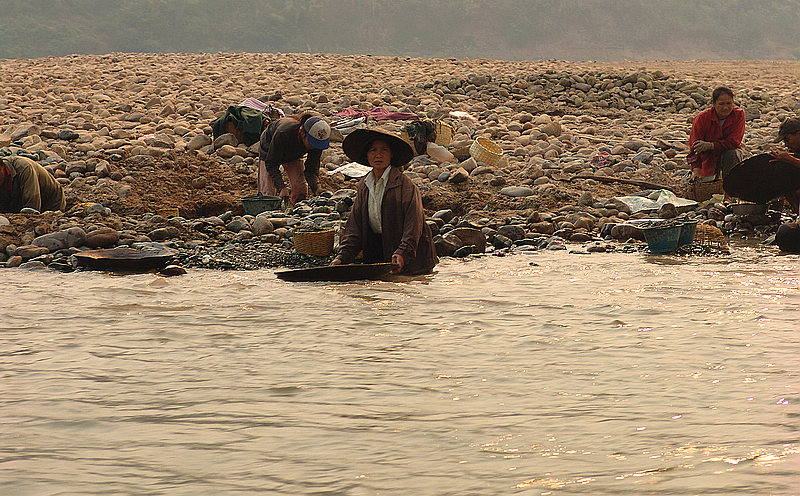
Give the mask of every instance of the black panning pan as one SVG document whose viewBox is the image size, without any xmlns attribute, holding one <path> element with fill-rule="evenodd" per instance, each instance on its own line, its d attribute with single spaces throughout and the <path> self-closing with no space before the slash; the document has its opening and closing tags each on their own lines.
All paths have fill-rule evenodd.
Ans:
<svg viewBox="0 0 800 496">
<path fill-rule="evenodd" d="M 126 247 L 120 247 L 111 249 L 102 249 L 82 251 L 74 254 L 76 265 L 80 268 L 91 270 L 97 270 L 127 272 L 145 272 L 162 269 L 173 259 L 176 253 L 174 250 L 139 250 Z"/>
<path fill-rule="evenodd" d="M 800 188 L 800 168 L 785 162 L 770 162 L 774 159 L 768 154 L 760 154 L 747 159 L 734 167 L 729 172 L 723 179 L 723 189 L 729 196 L 756 203 L 766 203 L 773 199 L 781 197 Z"/>
<path fill-rule="evenodd" d="M 284 270 L 275 272 L 277 278 L 288 281 L 296 282 L 323 281 L 345 281 L 381 279 L 390 273 L 397 265 L 390 263 L 376 263 L 374 264 L 350 264 L 299 269 Z"/>
</svg>

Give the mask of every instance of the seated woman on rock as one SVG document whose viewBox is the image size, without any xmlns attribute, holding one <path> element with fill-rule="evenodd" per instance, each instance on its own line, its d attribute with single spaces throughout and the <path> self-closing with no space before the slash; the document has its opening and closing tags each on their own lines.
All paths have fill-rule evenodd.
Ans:
<svg viewBox="0 0 800 496">
<path fill-rule="evenodd" d="M 343 143 L 343 150 L 350 159 L 373 168 L 358 184 L 357 194 L 340 240 L 340 252 L 331 265 L 353 263 L 358 253 L 363 251 L 363 263 L 373 263 L 390 262 L 398 265 L 394 272 L 408 275 L 429 274 L 438 262 L 430 228 L 425 222 L 420 190 L 403 172 L 402 167 L 415 156 L 410 145 L 396 135 L 380 130 L 358 129 L 348 134 Z"/>
</svg>

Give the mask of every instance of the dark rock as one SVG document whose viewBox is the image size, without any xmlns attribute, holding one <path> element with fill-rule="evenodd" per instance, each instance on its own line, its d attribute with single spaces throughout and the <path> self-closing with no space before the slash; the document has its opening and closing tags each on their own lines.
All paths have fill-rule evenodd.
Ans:
<svg viewBox="0 0 800 496">
<path fill-rule="evenodd" d="M 670 203 L 666 203 L 661 206 L 658 211 L 658 217 L 662 219 L 670 219 L 674 218 L 678 216 L 678 211 L 674 204 Z"/>
<path fill-rule="evenodd" d="M 19 267 L 23 262 L 23 257 L 16 255 L 10 257 L 5 263 L 6 268 L 10 268 Z"/>
<path fill-rule="evenodd" d="M 497 249 L 507 248 L 513 245 L 513 241 L 509 238 L 500 234 L 495 234 L 488 238 L 489 242 Z"/>
<path fill-rule="evenodd" d="M 463 245 L 474 245 L 479 252 L 484 252 L 486 247 L 486 237 L 482 231 L 478 229 L 466 227 L 458 227 L 449 232 L 448 235 L 453 235 L 458 237 L 461 241 Z"/>
<path fill-rule="evenodd" d="M 100 227 L 87 233 L 84 245 L 90 248 L 106 248 L 115 246 L 119 241 L 120 237 L 117 230 L 107 227 Z"/>
<path fill-rule="evenodd" d="M 434 244 L 436 249 L 437 255 L 441 257 L 446 256 L 451 256 L 462 244 L 460 238 L 446 234 L 445 235 L 435 236 L 434 239 Z"/>
<path fill-rule="evenodd" d="M 474 253 L 479 252 L 476 246 L 472 245 L 466 245 L 459 248 L 454 252 L 452 256 L 458 258 L 462 258 L 470 255 Z"/>
<path fill-rule="evenodd" d="M 516 241 L 525 238 L 525 229 L 520 226 L 516 225 L 506 225 L 498 227 L 497 231 L 499 235 L 506 237 L 513 241 Z"/>
<path fill-rule="evenodd" d="M 152 241 L 158 242 L 168 239 L 168 232 L 167 228 L 158 228 L 151 231 L 147 234 L 147 238 L 148 238 Z"/>
<path fill-rule="evenodd" d="M 32 259 L 51 252 L 48 248 L 42 246 L 28 245 L 22 245 L 17 248 L 14 253 L 15 256 L 19 256 L 26 260 Z"/>
<path fill-rule="evenodd" d="M 70 130 L 60 130 L 57 136 L 58 139 L 69 141 L 73 141 L 79 138 L 79 134 L 75 132 Z"/>
<path fill-rule="evenodd" d="M 633 238 L 644 242 L 644 236 L 643 231 L 630 224 L 617 224 L 612 227 L 610 234 L 612 238 L 619 240 L 625 240 Z"/>
<path fill-rule="evenodd" d="M 593 238 L 592 237 L 586 233 L 580 232 L 576 233 L 573 233 L 568 239 L 573 242 L 585 242 L 589 241 Z"/>
<path fill-rule="evenodd" d="M 528 226 L 531 231 L 536 233 L 543 234 L 551 235 L 556 231 L 554 226 L 551 222 L 545 221 L 537 222 L 533 223 Z"/>
<path fill-rule="evenodd" d="M 184 275 L 188 272 L 183 267 L 176 265 L 168 265 L 158 273 L 163 276 L 168 277 Z"/>
<path fill-rule="evenodd" d="M 203 176 L 195 177 L 192 181 L 191 186 L 196 189 L 202 189 L 206 187 L 207 183 L 207 179 Z"/>
</svg>

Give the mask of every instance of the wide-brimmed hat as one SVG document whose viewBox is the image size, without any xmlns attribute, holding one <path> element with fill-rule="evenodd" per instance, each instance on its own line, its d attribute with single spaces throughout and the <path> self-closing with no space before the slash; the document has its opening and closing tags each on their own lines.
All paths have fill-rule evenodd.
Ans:
<svg viewBox="0 0 800 496">
<path fill-rule="evenodd" d="M 786 120 L 780 125 L 779 129 L 778 136 L 775 141 L 779 142 L 783 141 L 786 135 L 792 134 L 800 132 L 800 118 L 790 118 Z"/>
<path fill-rule="evenodd" d="M 347 135 L 343 142 L 342 147 L 348 158 L 363 165 L 370 165 L 367 159 L 367 152 L 372 143 L 377 140 L 381 140 L 387 143 L 391 151 L 391 165 L 395 167 L 401 167 L 411 161 L 414 156 L 414 152 L 409 144 L 397 135 L 380 129 L 356 129 Z"/>
<path fill-rule="evenodd" d="M 329 124 L 322 117 L 313 116 L 306 120 L 302 126 L 309 144 L 314 148 L 323 150 L 328 148 L 331 131 Z"/>
</svg>

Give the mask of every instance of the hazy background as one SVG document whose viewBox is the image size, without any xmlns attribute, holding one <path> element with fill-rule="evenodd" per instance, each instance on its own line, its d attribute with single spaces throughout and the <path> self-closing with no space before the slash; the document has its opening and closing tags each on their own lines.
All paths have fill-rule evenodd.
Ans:
<svg viewBox="0 0 800 496">
<path fill-rule="evenodd" d="M 558 59 L 570 60 L 743 59 L 800 59 L 800 1 L 765 1 L 727 0 L 696 1 L 680 0 L 503 0 L 493 1 L 455 0 L 242 0 L 236 2 L 205 0 L 1 0 L 0 11 L 0 58 L 20 58 L 117 52 L 299 52 L 360 53 L 422 57 L 488 58 L 513 60 Z"/>
</svg>

